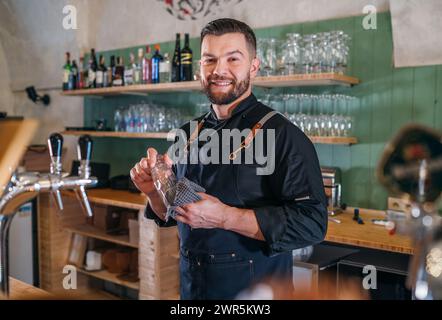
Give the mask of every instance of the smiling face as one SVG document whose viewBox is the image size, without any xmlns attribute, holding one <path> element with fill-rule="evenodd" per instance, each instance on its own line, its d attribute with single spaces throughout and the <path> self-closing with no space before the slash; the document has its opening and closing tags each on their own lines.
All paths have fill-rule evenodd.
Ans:
<svg viewBox="0 0 442 320">
<path fill-rule="evenodd" d="M 251 94 L 251 79 L 255 77 L 259 68 L 259 61 L 256 59 L 255 54 L 248 46 L 244 35 L 240 33 L 227 33 L 219 36 L 209 35 L 204 37 L 201 47 L 201 82 L 205 93 L 213 104 L 218 105 L 228 105 L 234 102 L 240 98 L 244 98 Z"/>
</svg>

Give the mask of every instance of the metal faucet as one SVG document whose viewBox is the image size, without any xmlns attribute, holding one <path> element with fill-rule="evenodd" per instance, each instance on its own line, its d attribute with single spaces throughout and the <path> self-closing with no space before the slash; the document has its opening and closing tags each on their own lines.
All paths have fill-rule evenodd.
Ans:
<svg viewBox="0 0 442 320">
<path fill-rule="evenodd" d="M 409 275 L 407 279 L 407 285 L 412 291 L 412 299 L 425 300 L 441 299 L 441 280 L 440 274 L 432 271 L 441 268 L 442 262 L 442 258 L 441 254 L 435 254 L 441 252 L 440 245 L 440 236 L 442 225 L 442 219 L 437 213 L 437 209 L 434 203 L 428 202 L 426 195 L 428 191 L 430 176 L 429 164 L 427 160 L 422 160 L 414 167 L 406 167 L 396 166 L 394 172 L 396 177 L 402 178 L 414 176 L 417 180 L 417 193 L 414 197 L 412 203 L 410 216 L 407 218 L 399 217 L 392 213 L 388 213 L 387 217 L 391 224 L 387 225 L 391 230 L 393 227 L 396 233 L 404 235 L 412 235 L 415 251 L 411 259 L 409 267 Z M 442 160 L 431 162 L 434 169 L 442 170 Z"/>
<path fill-rule="evenodd" d="M 442 132 L 416 124 L 410 124 L 401 129 L 395 138 L 387 144 L 378 167 L 378 177 L 380 181 L 390 192 L 408 197 L 412 204 L 411 214 L 406 216 L 400 215 L 393 211 L 388 211 L 388 221 L 387 228 L 400 234 L 412 236 L 415 250 L 410 262 L 407 286 L 412 290 L 412 299 L 427 300 L 442 300 L 442 217 L 438 214 L 437 201 L 442 193 Z"/>
<path fill-rule="evenodd" d="M 60 190 L 74 190 L 86 215 L 90 218 L 93 214 L 86 192 L 86 187 L 93 186 L 97 183 L 97 178 L 91 176 L 90 162 L 92 151 L 92 139 L 86 135 L 80 137 L 78 142 L 77 151 L 80 164 L 79 172 L 78 176 L 68 176 L 63 174 L 61 162 L 63 142 L 63 138 L 59 133 L 54 133 L 49 137 L 48 142 L 49 152 L 51 157 L 50 174 L 45 174 L 34 172 L 14 173 L 9 183 L 0 198 L 0 295 L 9 297 L 9 261 L 8 257 L 9 251 L 9 231 L 12 220 L 18 210 L 22 205 L 36 197 L 41 192 L 51 192 L 55 198 L 58 209 L 63 210 L 63 205 Z"/>
</svg>

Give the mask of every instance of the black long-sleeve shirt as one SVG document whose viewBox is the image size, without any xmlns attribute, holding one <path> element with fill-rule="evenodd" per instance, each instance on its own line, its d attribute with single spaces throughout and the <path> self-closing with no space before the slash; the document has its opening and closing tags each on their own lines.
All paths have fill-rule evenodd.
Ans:
<svg viewBox="0 0 442 320">
<path fill-rule="evenodd" d="M 173 169 L 179 178 L 184 176 L 204 187 L 207 193 L 218 198 L 227 205 L 254 210 L 260 228 L 266 241 L 260 241 L 246 237 L 234 232 L 220 229 L 192 229 L 187 225 L 178 222 L 181 249 L 206 254 L 232 252 L 242 252 L 248 254 L 260 253 L 266 256 L 271 256 L 320 242 L 324 239 L 327 228 L 327 205 L 318 158 L 312 143 L 304 133 L 281 114 L 276 114 L 263 126 L 263 133 L 267 129 L 275 129 L 275 171 L 269 175 L 257 175 L 256 169 L 261 166 L 255 162 L 251 164 L 176 164 Z M 257 101 L 253 93 L 236 107 L 227 121 L 218 120 L 213 108 L 206 118 L 202 130 L 207 128 L 240 129 L 250 129 L 266 114 L 273 110 Z M 148 204 L 145 214 L 147 218 L 154 219 L 159 226 L 169 226 L 176 225 L 176 221 L 172 219 L 166 223 L 157 217 Z M 187 138 L 191 135 L 189 123 L 181 127 L 187 134 Z M 221 129 L 218 133 L 221 141 Z"/>
</svg>

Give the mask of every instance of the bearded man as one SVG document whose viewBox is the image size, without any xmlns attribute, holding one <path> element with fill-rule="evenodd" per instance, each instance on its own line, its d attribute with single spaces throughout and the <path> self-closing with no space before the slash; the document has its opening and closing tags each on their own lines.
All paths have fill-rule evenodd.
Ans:
<svg viewBox="0 0 442 320">
<path fill-rule="evenodd" d="M 189 123 L 181 127 L 189 138 L 189 144 L 198 143 L 197 148 L 202 148 L 205 142 L 194 138 L 204 129 L 213 129 L 212 134 L 221 135 L 222 130 L 247 129 L 274 130 L 275 144 L 266 153 L 275 160 L 274 170 L 267 174 L 258 174 L 258 169 L 264 165 L 255 159 L 250 163 L 238 163 L 237 157 L 244 156 L 255 135 L 246 137 L 240 147 L 228 149 L 230 164 L 220 161 L 213 163 L 170 163 L 178 179 L 184 177 L 203 187 L 207 191 L 199 194 L 202 200 L 178 207 L 175 219 L 166 220 L 166 208 L 152 181 L 151 170 L 155 165 L 157 151 L 149 147 L 146 157 L 141 159 L 130 172 L 134 184 L 150 198 L 145 213 L 147 218 L 154 219 L 160 227 L 178 225 L 180 241 L 180 289 L 181 299 L 233 299 L 243 290 L 260 281 L 272 279 L 286 279 L 288 288 L 292 285 L 292 250 L 321 242 L 325 236 L 327 228 L 327 205 L 318 158 L 313 145 L 306 135 L 286 118 L 258 101 L 252 93 L 252 79 L 258 74 L 260 63 L 256 55 L 256 37 L 251 28 L 244 23 L 233 19 L 219 19 L 206 24 L 201 33 L 201 84 L 211 104 L 210 112 L 196 119 L 198 131 L 192 131 Z M 225 145 L 220 145 L 220 154 L 225 153 Z"/>
</svg>

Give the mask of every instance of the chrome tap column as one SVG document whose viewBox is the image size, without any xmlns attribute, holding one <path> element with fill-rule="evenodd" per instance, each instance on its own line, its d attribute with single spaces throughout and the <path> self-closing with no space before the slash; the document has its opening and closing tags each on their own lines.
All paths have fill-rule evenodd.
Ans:
<svg viewBox="0 0 442 320">
<path fill-rule="evenodd" d="M 413 294 L 413 299 L 426 300 L 442 300 L 442 218 L 438 213 L 436 203 L 442 193 L 442 132 L 418 125 L 408 125 L 402 129 L 394 139 L 386 146 L 378 168 L 378 177 L 381 183 L 393 194 L 405 196 L 412 202 L 411 215 L 404 217 L 398 216 L 391 212 L 388 217 L 390 221 L 389 227 L 399 233 L 411 235 L 414 241 L 414 252 L 410 265 L 407 283 Z"/>
<path fill-rule="evenodd" d="M 0 201 L 0 295 L 9 296 L 9 290 L 8 249 L 9 229 L 12 220 L 15 214 L 21 206 L 35 197 L 41 192 L 51 192 L 55 197 L 58 208 L 62 211 L 63 207 L 60 190 L 74 190 L 78 196 L 82 207 L 88 216 L 92 216 L 92 210 L 86 194 L 86 187 L 95 185 L 98 182 L 96 178 L 90 176 L 90 168 L 89 163 L 91 158 L 92 148 L 92 139 L 88 136 L 81 136 L 78 143 L 79 157 L 81 168 L 79 171 L 79 176 L 63 176 L 61 168 L 61 162 L 63 139 L 60 134 L 55 133 L 50 136 L 48 140 L 49 150 L 51 158 L 50 173 L 45 174 L 26 172 L 13 175 L 8 185 L 1 196 Z"/>
</svg>

